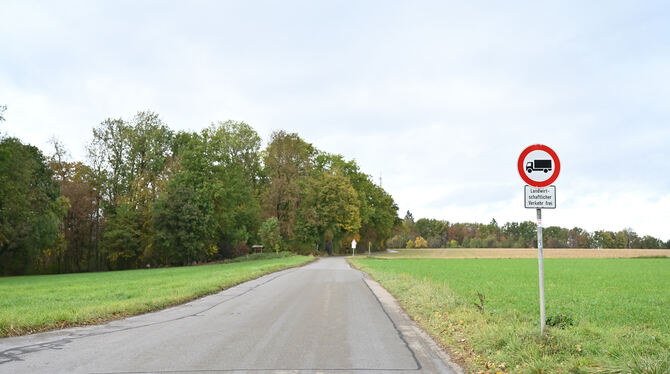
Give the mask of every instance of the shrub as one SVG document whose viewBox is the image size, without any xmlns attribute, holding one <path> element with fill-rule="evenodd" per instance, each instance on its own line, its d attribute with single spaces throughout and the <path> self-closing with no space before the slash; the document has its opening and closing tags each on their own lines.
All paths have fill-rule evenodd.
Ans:
<svg viewBox="0 0 670 374">
<path fill-rule="evenodd" d="M 557 327 L 561 329 L 564 329 L 570 326 L 574 326 L 574 320 L 572 316 L 565 314 L 561 313 L 557 313 L 557 314 L 550 316 L 546 319 L 546 325 L 548 326 Z"/>
<path fill-rule="evenodd" d="M 266 220 L 261 226 L 258 233 L 261 239 L 261 241 L 267 250 L 274 250 L 275 252 L 279 252 L 281 242 L 280 229 L 278 219 L 275 217 L 271 217 Z"/>
<path fill-rule="evenodd" d="M 422 237 L 420 235 L 418 238 L 417 236 L 414 242 L 414 247 L 417 248 L 426 248 L 428 245 L 427 241 Z"/>
<path fill-rule="evenodd" d="M 248 254 L 251 252 L 251 248 L 247 245 L 247 243 L 243 241 L 239 241 L 235 246 L 235 257 L 243 256 Z"/>
</svg>

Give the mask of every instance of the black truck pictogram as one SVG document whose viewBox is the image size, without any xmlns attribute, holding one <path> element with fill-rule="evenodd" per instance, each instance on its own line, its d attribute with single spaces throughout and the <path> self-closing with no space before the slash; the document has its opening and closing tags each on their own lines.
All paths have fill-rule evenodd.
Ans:
<svg viewBox="0 0 670 374">
<path fill-rule="evenodd" d="M 542 171 L 545 173 L 553 169 L 552 166 L 552 160 L 548 159 L 550 160 L 534 160 L 530 162 L 527 162 L 526 166 L 526 170 L 529 174 L 533 171 Z"/>
</svg>

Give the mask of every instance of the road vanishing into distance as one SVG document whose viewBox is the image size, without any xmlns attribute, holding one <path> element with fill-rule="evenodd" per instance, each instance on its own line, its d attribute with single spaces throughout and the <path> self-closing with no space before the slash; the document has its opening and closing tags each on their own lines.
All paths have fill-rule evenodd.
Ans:
<svg viewBox="0 0 670 374">
<path fill-rule="evenodd" d="M 0 339 L 0 373 L 255 373 L 458 373 L 462 372 L 436 344 L 408 318 L 391 295 L 363 273 L 351 268 L 343 258 L 324 258 L 305 266 L 267 275 L 216 294 L 165 310 L 112 322 L 103 325 L 68 329 L 19 337 Z"/>
</svg>

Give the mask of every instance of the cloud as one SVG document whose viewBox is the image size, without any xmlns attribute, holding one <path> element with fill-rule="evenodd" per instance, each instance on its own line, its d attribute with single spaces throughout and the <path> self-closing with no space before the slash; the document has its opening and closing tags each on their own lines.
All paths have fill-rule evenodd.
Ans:
<svg viewBox="0 0 670 374">
<path fill-rule="evenodd" d="M 567 227 L 575 223 L 591 229 L 633 227 L 636 231 L 670 238 L 667 215 L 654 207 L 666 207 L 670 181 L 667 171 L 670 108 L 666 105 L 670 97 L 670 35 L 667 31 L 668 6 L 661 2 L 554 3 L 506 2 L 502 3 L 376 2 L 317 3 L 302 1 L 199 2 L 191 4 L 171 2 L 70 2 L 55 4 L 22 1 L 3 4 L 3 18 L 0 24 L 0 104 L 8 104 L 7 122 L 2 125 L 7 132 L 46 149 L 46 141 L 53 133 L 65 142 L 74 157 L 82 160 L 92 127 L 107 117 L 131 118 L 137 110 L 154 110 L 175 130 L 199 130 L 214 121 L 231 119 L 249 122 L 265 139 L 277 128 L 298 133 L 321 149 L 355 159 L 376 181 L 381 173 L 384 187 L 394 196 L 402 211 L 454 221 L 531 220 L 534 214 L 522 208 L 522 183 L 516 172 L 516 160 L 523 147 L 537 142 L 553 146 L 564 165 L 558 181 L 558 209 L 546 214 Z M 638 196 L 656 196 L 658 200 L 646 200 Z"/>
</svg>

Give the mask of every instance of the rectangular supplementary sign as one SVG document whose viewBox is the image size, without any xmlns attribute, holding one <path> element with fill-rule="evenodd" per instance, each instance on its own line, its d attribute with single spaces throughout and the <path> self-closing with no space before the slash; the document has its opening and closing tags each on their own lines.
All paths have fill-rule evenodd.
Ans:
<svg viewBox="0 0 670 374">
<path fill-rule="evenodd" d="M 524 194 L 525 208 L 531 208 L 552 209 L 556 209 L 556 189 L 553 185 L 545 187 L 535 187 L 528 185 L 525 186 Z"/>
</svg>

